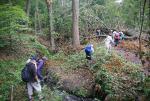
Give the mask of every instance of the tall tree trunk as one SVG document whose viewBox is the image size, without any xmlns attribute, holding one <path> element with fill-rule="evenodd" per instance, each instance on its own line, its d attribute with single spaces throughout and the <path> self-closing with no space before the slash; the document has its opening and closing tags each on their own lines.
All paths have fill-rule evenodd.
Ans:
<svg viewBox="0 0 150 101">
<path fill-rule="evenodd" d="M 142 51 L 141 46 L 142 42 L 141 44 L 141 37 L 143 28 L 144 14 L 145 9 L 144 11 L 145 8 L 146 0 L 144 0 L 143 7 L 141 4 L 142 8 L 141 13 L 141 19 L 140 17 L 141 21 L 140 19 L 141 25 L 140 29 L 139 42 L 139 53 L 141 59 L 142 57 Z M 142 3 L 143 0 L 140 2 Z"/>
<path fill-rule="evenodd" d="M 35 22 L 34 20 L 35 31 L 36 35 L 38 33 L 37 28 L 37 10 L 38 6 L 37 8 L 38 4 L 37 6 L 37 0 L 35 2 L 35 16 L 34 14 L 35 20 L 34 18 Z"/>
<path fill-rule="evenodd" d="M 26 6 L 25 10 L 28 17 L 29 17 L 30 12 L 30 8 L 31 0 L 26 0 Z M 28 26 L 28 23 L 25 24 Z"/>
<path fill-rule="evenodd" d="M 38 26 L 39 32 L 41 35 L 42 31 L 42 30 L 40 18 L 39 9 L 37 10 L 37 14 Z"/>
<path fill-rule="evenodd" d="M 79 35 L 79 28 L 78 24 L 79 18 L 79 0 L 72 0 L 72 13 L 73 11 L 72 19 L 73 23 L 72 27 L 73 39 L 73 46 L 76 50 L 78 48 L 80 44 Z"/>
<path fill-rule="evenodd" d="M 25 10 L 28 17 L 29 17 L 30 9 L 31 0 L 26 0 L 26 6 Z"/>
<path fill-rule="evenodd" d="M 61 6 L 64 7 L 64 0 L 61 0 Z"/>
<path fill-rule="evenodd" d="M 38 33 L 42 33 L 41 23 L 40 18 L 39 9 L 38 5 L 39 7 L 39 3 L 38 0 L 36 0 L 35 3 L 35 33 L 37 34 Z"/>
<path fill-rule="evenodd" d="M 53 18 L 52 13 L 52 0 L 45 0 L 47 5 L 48 12 L 49 26 L 49 34 L 50 40 L 51 50 L 53 50 L 54 52 L 55 48 L 55 41 L 53 37 L 52 38 L 53 27 L 52 19 L 53 20 L 52 16 Z"/>
</svg>

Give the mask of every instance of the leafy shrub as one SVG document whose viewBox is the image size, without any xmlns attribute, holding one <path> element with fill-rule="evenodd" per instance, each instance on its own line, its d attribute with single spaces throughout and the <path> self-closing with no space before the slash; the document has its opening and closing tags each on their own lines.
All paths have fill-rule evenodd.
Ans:
<svg viewBox="0 0 150 101">
<path fill-rule="evenodd" d="M 4 39 L 3 40 L 3 44 L 0 40 L 0 44 L 2 44 L 0 46 L 5 47 L 3 46 L 10 44 L 8 43 L 10 39 L 11 41 L 12 36 L 11 38 L 11 35 L 16 35 L 17 31 L 19 31 L 19 29 L 23 27 L 27 22 L 28 24 L 28 18 L 23 10 L 24 9 L 22 9 L 18 6 L 2 5 L 0 5 L 0 13 L 1 11 L 0 16 L 0 38 Z"/>
<path fill-rule="evenodd" d="M 100 84 L 102 88 L 102 90 L 108 94 L 114 95 L 115 94 L 120 95 L 123 97 L 128 98 L 132 98 L 138 94 L 138 90 L 137 92 L 138 87 L 140 87 L 139 83 L 141 83 L 144 77 L 142 76 L 145 75 L 141 72 L 140 67 L 141 66 L 130 62 L 126 62 L 126 60 L 122 57 L 118 55 L 114 55 L 116 54 L 115 52 L 112 54 L 107 54 L 105 53 L 105 49 L 103 49 L 103 45 L 100 49 L 99 47 L 95 54 L 97 56 L 98 56 L 95 61 L 96 61 L 96 64 L 93 65 L 92 70 L 95 71 L 96 78 L 96 82 Z"/>
<path fill-rule="evenodd" d="M 0 100 L 3 101 L 7 100 L 9 98 L 10 90 L 11 92 L 11 88 L 12 84 L 15 88 L 21 81 L 22 83 L 21 79 L 20 74 L 21 76 L 20 72 L 24 65 L 24 62 L 19 60 L 14 60 L 16 61 L 0 61 L 0 73 L 1 71 L 0 78 L 1 76 L 0 81 L 1 81 L 0 86 Z"/>
</svg>

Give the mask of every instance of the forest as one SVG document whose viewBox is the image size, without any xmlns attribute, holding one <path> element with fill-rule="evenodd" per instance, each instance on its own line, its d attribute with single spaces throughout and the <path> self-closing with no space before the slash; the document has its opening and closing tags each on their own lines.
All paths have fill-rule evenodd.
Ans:
<svg viewBox="0 0 150 101">
<path fill-rule="evenodd" d="M 0 0 L 0 101 L 150 101 L 150 0 Z M 23 81 L 22 77 L 23 69 L 28 66 L 29 77 L 34 79 L 31 81 Z M 41 60 L 43 64 L 39 70 Z M 90 47 L 90 51 L 85 49 Z"/>
</svg>

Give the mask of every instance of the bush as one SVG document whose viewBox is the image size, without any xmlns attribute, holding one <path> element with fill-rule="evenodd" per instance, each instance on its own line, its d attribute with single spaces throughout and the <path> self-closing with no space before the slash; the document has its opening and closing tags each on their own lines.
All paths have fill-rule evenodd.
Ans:
<svg viewBox="0 0 150 101">
<path fill-rule="evenodd" d="M 0 5 L 0 13 L 1 11 L 0 16 L 0 38 L 4 39 L 3 40 L 3 42 L 0 41 L 0 46 L 3 47 L 10 44 L 12 41 L 10 43 L 9 39 L 10 40 L 14 37 L 10 37 L 13 35 L 17 35 L 16 33 L 23 27 L 24 27 L 25 24 L 28 23 L 28 18 L 23 10 L 24 9 L 22 9 L 18 6 L 2 5 Z"/>
</svg>

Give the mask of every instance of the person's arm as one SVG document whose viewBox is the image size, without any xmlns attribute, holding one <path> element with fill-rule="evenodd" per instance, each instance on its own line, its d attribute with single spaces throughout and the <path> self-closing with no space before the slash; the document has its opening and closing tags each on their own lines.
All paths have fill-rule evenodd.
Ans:
<svg viewBox="0 0 150 101">
<path fill-rule="evenodd" d="M 37 69 L 41 69 L 43 67 L 44 61 L 43 60 L 39 60 L 38 62 Z"/>
<path fill-rule="evenodd" d="M 44 59 L 43 61 L 42 59 L 38 61 L 37 70 L 37 74 L 39 79 L 42 80 L 43 78 L 42 74 L 42 70 L 44 65 Z"/>
</svg>

